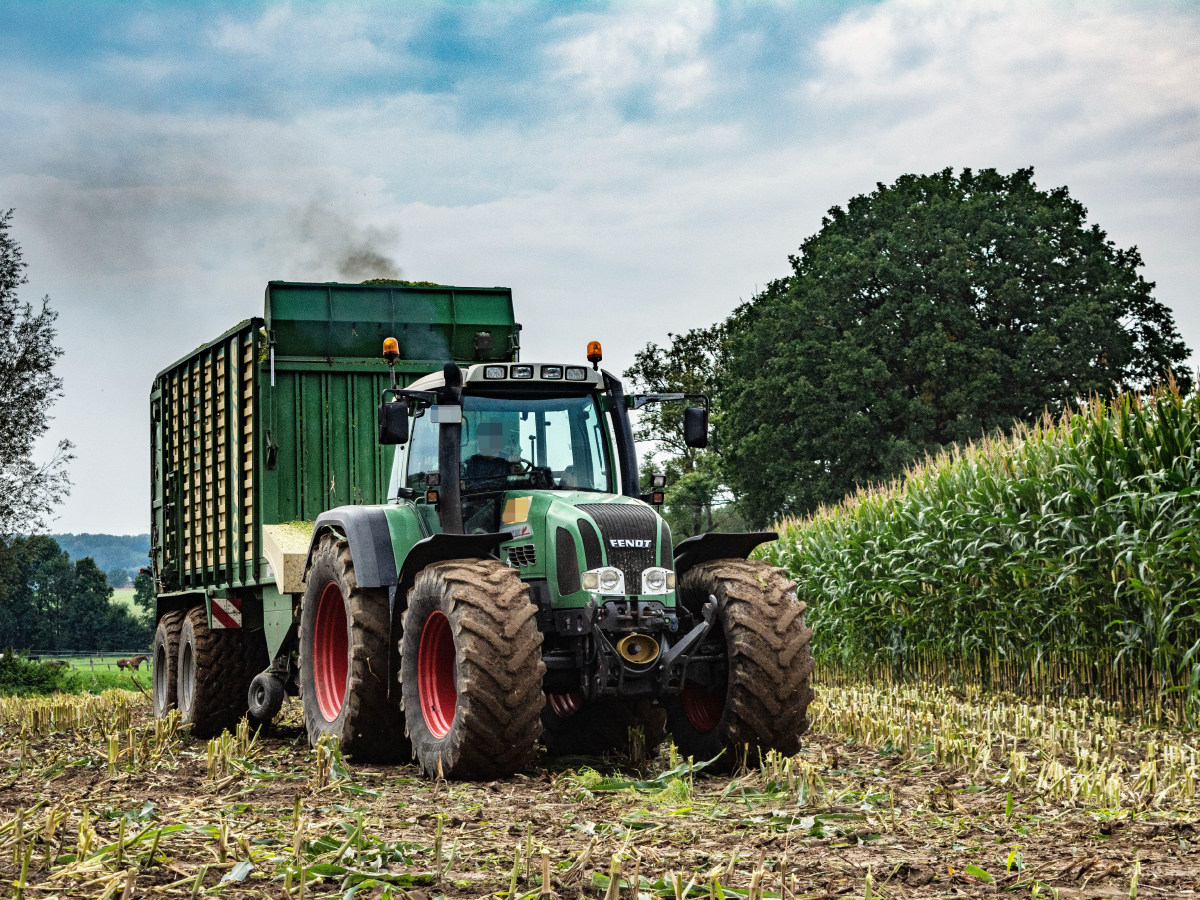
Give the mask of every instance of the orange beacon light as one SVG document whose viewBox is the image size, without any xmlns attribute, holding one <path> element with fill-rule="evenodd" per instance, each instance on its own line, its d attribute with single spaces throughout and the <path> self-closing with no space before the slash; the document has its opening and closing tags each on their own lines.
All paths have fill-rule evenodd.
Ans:
<svg viewBox="0 0 1200 900">
<path fill-rule="evenodd" d="M 590 341 L 587 346 L 587 360 L 593 364 L 594 369 L 598 367 L 598 363 L 602 360 L 602 350 L 600 342 L 596 341 Z"/>
<path fill-rule="evenodd" d="M 400 357 L 397 338 L 392 337 L 384 339 L 383 346 L 383 358 L 390 363 L 394 362 Z"/>
</svg>

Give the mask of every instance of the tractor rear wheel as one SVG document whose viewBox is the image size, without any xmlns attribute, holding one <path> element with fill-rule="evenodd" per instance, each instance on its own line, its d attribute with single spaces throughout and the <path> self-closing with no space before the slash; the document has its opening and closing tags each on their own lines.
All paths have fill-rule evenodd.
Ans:
<svg viewBox="0 0 1200 900">
<path fill-rule="evenodd" d="M 265 644 L 261 633 L 240 629 L 209 629 L 206 607 L 198 606 L 189 609 L 183 619 L 178 644 L 177 683 L 177 701 L 183 724 L 192 726 L 192 735 L 203 738 L 212 737 L 234 727 L 246 712 L 248 687 L 255 675 L 266 667 L 268 662 Z"/>
<path fill-rule="evenodd" d="M 409 594 L 401 644 L 400 674 L 407 730 L 417 761 L 429 776 L 461 779 L 505 777 L 523 769 L 532 758 L 541 726 L 543 663 L 541 659 L 542 636 L 535 624 L 536 611 L 528 590 L 515 571 L 496 560 L 469 559 L 433 563 L 419 573 Z"/>
<path fill-rule="evenodd" d="M 358 762 L 394 762 L 408 759 L 410 748 L 397 711 L 388 704 L 387 692 L 389 616 L 388 590 L 358 588 L 349 542 L 337 535 L 325 533 L 313 553 L 302 605 L 300 633 L 300 682 L 306 728 L 312 745 L 324 734 L 338 738 L 342 751 Z"/>
<path fill-rule="evenodd" d="M 713 768 L 726 771 L 742 758 L 748 744 L 751 753 L 773 749 L 791 756 L 800 750 L 800 736 L 808 729 L 807 710 L 813 696 L 810 679 L 813 668 L 810 652 L 811 631 L 805 624 L 806 604 L 796 599 L 795 587 L 781 570 L 760 561 L 727 559 L 705 562 L 684 573 L 677 594 L 683 606 L 697 618 L 708 597 L 717 597 L 717 616 L 707 641 L 724 644 L 727 664 L 705 683 L 699 679 L 685 681 L 682 693 L 668 703 L 668 727 L 680 752 L 698 762 L 722 755 Z"/>
<path fill-rule="evenodd" d="M 597 756 L 616 751 L 627 754 L 632 753 L 630 729 L 640 726 L 643 730 L 645 752 L 650 756 L 665 738 L 666 712 L 660 708 L 653 707 L 648 700 L 638 701 L 606 697 L 587 704 L 579 692 L 549 695 L 541 716 L 543 728 L 542 741 L 551 756 Z"/>
<path fill-rule="evenodd" d="M 155 634 L 153 650 L 152 675 L 152 699 L 155 718 L 164 717 L 171 710 L 177 708 L 177 673 L 179 640 L 183 625 L 184 611 L 174 610 L 163 615 L 159 620 Z"/>
</svg>

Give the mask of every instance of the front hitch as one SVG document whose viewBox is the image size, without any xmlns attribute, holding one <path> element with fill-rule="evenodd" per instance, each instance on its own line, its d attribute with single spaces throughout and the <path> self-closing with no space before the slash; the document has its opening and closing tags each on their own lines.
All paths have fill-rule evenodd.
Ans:
<svg viewBox="0 0 1200 900">
<path fill-rule="evenodd" d="M 660 666 L 660 685 L 663 693 L 676 693 L 682 690 L 687 667 L 693 655 L 710 631 L 716 615 L 718 604 L 715 596 L 711 596 L 702 609 L 702 620 L 663 655 Z"/>
</svg>

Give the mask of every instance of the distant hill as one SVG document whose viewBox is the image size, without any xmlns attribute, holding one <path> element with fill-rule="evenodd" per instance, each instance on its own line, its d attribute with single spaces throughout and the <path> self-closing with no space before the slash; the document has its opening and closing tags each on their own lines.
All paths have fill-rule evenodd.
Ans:
<svg viewBox="0 0 1200 900">
<path fill-rule="evenodd" d="M 50 535 L 73 560 L 91 556 L 101 571 L 106 572 L 119 568 L 136 570 L 149 564 L 150 534 L 131 535 L 85 534 L 54 534 Z"/>
</svg>

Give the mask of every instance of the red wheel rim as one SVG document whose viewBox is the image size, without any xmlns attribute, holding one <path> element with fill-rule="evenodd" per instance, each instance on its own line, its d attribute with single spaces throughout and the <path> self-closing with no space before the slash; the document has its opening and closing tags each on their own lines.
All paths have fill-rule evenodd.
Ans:
<svg viewBox="0 0 1200 900">
<path fill-rule="evenodd" d="M 422 630 L 418 652 L 417 667 L 417 679 L 420 708 L 427 727 L 434 737 L 442 738 L 449 732 L 454 718 L 457 699 L 455 649 L 452 631 L 448 618 L 439 610 L 434 610 L 427 619 Z"/>
<path fill-rule="evenodd" d="M 337 582 L 331 582 L 326 585 L 319 599 L 314 627 L 313 668 L 317 702 L 322 715 L 328 723 L 335 721 L 340 713 L 344 702 L 349 665 L 349 641 L 345 602 Z"/>
<path fill-rule="evenodd" d="M 547 699 L 552 711 L 558 718 L 565 719 L 571 717 L 583 706 L 584 695 L 578 691 L 562 694 L 548 694 Z"/>
<path fill-rule="evenodd" d="M 725 702 L 724 696 L 711 693 L 701 685 L 689 681 L 684 684 L 682 695 L 682 701 L 685 712 L 691 725 L 698 731 L 704 733 L 710 732 L 717 727 L 723 713 Z"/>
</svg>

